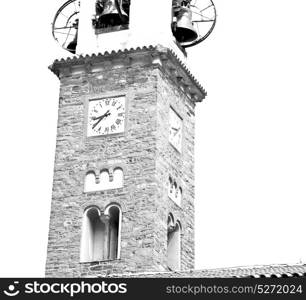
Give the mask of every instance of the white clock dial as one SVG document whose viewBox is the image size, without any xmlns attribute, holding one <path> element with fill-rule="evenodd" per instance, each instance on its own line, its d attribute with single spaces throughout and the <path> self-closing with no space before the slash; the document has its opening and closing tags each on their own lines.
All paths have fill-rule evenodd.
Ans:
<svg viewBox="0 0 306 300">
<path fill-rule="evenodd" d="M 182 135 L 183 125 L 183 121 L 175 111 L 171 108 L 170 109 L 170 123 L 169 138 L 169 142 L 180 152 L 181 152 L 182 144 Z"/>
<path fill-rule="evenodd" d="M 87 136 L 99 136 L 104 135 L 115 134 L 124 132 L 125 128 L 125 97 L 115 97 L 113 98 L 107 98 L 89 101 L 88 117 L 87 128 Z"/>
</svg>

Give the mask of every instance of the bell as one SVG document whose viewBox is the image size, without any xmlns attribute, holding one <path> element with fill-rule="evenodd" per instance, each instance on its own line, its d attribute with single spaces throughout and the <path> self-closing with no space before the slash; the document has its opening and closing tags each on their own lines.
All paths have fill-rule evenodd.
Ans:
<svg viewBox="0 0 306 300">
<path fill-rule="evenodd" d="M 197 39 L 198 37 L 196 30 L 193 25 L 192 20 L 192 12 L 189 7 L 181 7 L 177 17 L 177 22 L 173 33 L 175 37 L 179 43 L 184 43 L 191 42 Z"/>
<path fill-rule="evenodd" d="M 68 44 L 67 49 L 67 50 L 73 54 L 77 53 L 76 52 L 77 42 L 75 38 L 73 41 Z"/>
<path fill-rule="evenodd" d="M 108 26 L 116 26 L 120 25 L 127 24 L 129 19 L 127 13 L 123 10 L 122 5 L 122 0 L 104 0 L 103 7 L 103 12 L 100 14 L 99 19 L 99 24 L 102 24 L 107 27 Z"/>
<path fill-rule="evenodd" d="M 78 20 L 76 20 L 76 22 L 72 25 L 74 26 L 76 30 L 75 35 L 73 39 L 68 45 L 66 48 L 68 51 L 74 54 L 76 53 L 77 44 L 78 36 Z"/>
</svg>

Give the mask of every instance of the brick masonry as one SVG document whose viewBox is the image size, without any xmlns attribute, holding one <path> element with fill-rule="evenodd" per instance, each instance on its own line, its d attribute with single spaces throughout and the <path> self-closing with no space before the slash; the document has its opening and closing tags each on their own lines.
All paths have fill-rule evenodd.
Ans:
<svg viewBox="0 0 306 300">
<path fill-rule="evenodd" d="M 58 125 L 48 249 L 46 269 L 46 277 L 67 277 L 104 276 L 112 274 L 151 272 L 162 272 L 167 270 L 166 258 L 167 240 L 167 218 L 170 211 L 182 225 L 181 260 L 181 270 L 188 270 L 194 268 L 194 136 L 195 102 L 200 100 L 205 96 L 205 92 L 194 79 L 184 65 L 167 49 L 152 47 L 77 59 L 56 61 L 50 68 L 60 77 L 60 91 Z M 123 213 L 121 239 L 121 259 L 113 261 L 80 264 L 80 245 L 83 213 L 85 209 L 91 206 L 98 206 L 102 212 L 109 203 L 116 203 L 120 205 Z M 86 125 L 88 101 L 92 99 L 126 95 L 126 133 L 104 137 L 86 138 Z M 124 170 L 124 188 L 102 192 L 84 193 L 84 181 L 87 169 L 99 169 L 104 167 L 121 166 Z M 183 119 L 183 149 L 180 155 L 169 143 L 169 115 L 170 105 Z M 181 208 L 169 198 L 167 186 L 169 175 L 179 179 L 183 190 Z"/>
</svg>

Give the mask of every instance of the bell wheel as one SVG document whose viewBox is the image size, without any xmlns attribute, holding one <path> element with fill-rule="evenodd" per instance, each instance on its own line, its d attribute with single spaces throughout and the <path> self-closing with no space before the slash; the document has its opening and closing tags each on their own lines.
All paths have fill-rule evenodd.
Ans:
<svg viewBox="0 0 306 300">
<path fill-rule="evenodd" d="M 77 42 L 78 26 L 79 19 L 80 5 L 80 0 L 69 0 L 61 6 L 57 12 L 52 23 L 52 34 L 54 38 L 62 48 L 72 53 L 75 53 L 76 46 Z"/>
<path fill-rule="evenodd" d="M 206 39 L 210 35 L 214 28 L 216 23 L 217 15 L 215 6 L 212 0 L 190 0 L 190 8 L 192 12 L 192 22 L 195 29 L 198 35 L 197 39 L 191 42 L 182 43 L 181 46 L 185 48 L 197 45 Z"/>
</svg>

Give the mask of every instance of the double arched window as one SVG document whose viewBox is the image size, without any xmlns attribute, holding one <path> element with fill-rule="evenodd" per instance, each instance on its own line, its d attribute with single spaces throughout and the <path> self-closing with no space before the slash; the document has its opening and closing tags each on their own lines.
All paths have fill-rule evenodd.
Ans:
<svg viewBox="0 0 306 300">
<path fill-rule="evenodd" d="M 94 172 L 92 171 L 91 171 L 87 173 L 85 179 L 85 192 L 94 191 L 98 190 L 97 189 L 96 176 Z"/>
<path fill-rule="evenodd" d="M 82 230 L 81 249 L 80 262 L 88 262 L 112 260 L 119 259 L 120 257 L 120 242 L 121 226 L 122 212 L 120 206 L 116 204 L 112 204 L 107 207 L 103 213 L 102 213 L 98 207 L 91 207 L 85 210 L 83 218 Z"/>
</svg>

